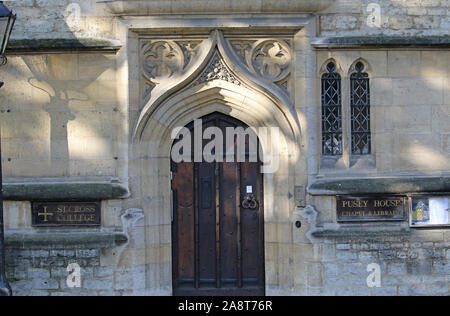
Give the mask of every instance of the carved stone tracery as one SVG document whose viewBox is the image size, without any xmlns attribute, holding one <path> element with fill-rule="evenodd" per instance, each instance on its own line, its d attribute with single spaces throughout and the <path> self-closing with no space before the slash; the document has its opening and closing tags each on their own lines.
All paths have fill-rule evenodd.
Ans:
<svg viewBox="0 0 450 316">
<path fill-rule="evenodd" d="M 177 42 L 180 46 L 183 52 L 185 59 L 184 68 L 188 66 L 193 59 L 197 54 L 197 51 L 201 42 L 202 41 L 177 41 Z"/>
<path fill-rule="evenodd" d="M 247 56 L 249 55 L 253 45 L 256 41 L 254 40 L 231 40 L 229 41 L 234 51 L 239 58 L 241 62 L 245 65 L 247 64 Z"/>
<path fill-rule="evenodd" d="M 155 83 L 159 83 L 160 81 L 170 77 L 175 73 L 180 72 L 184 67 L 184 55 L 180 47 L 175 43 L 171 41 L 156 41 L 154 42 L 150 42 L 145 45 L 143 49 L 143 74 L 148 80 Z"/>
<path fill-rule="evenodd" d="M 289 96 L 289 84 L 291 76 L 290 75 L 293 63 L 291 50 L 289 42 L 281 39 L 264 39 L 258 40 L 232 39 L 229 42 L 236 56 L 247 69 L 254 74 L 266 80 L 268 80 L 284 90 Z"/>
<path fill-rule="evenodd" d="M 164 40 L 143 40 L 141 47 L 141 70 L 143 78 L 143 82 L 141 84 L 141 96 L 144 103 L 149 99 L 153 89 L 158 85 L 169 79 L 181 74 L 189 65 L 198 53 L 198 46 L 202 42 L 198 40 L 186 41 Z"/>
<path fill-rule="evenodd" d="M 197 64 L 202 50 L 202 45 L 207 41 L 198 39 L 167 40 L 163 39 L 147 40 L 142 40 L 141 51 L 141 71 L 143 79 L 141 83 L 141 98 L 144 103 L 149 101 L 156 86 L 161 85 L 161 89 L 167 84 L 175 82 L 185 74 L 192 71 L 191 66 Z M 289 97 L 289 85 L 292 66 L 292 55 L 289 42 L 281 39 L 235 39 L 227 41 L 235 56 L 228 61 L 244 68 L 258 78 L 281 89 L 285 95 Z M 214 80 L 223 80 L 241 86 L 243 82 L 228 66 L 217 49 L 205 68 L 189 86 L 193 86 Z"/>
<path fill-rule="evenodd" d="M 261 76 L 274 82 L 278 82 L 284 79 L 289 74 L 292 60 L 291 56 L 290 49 L 287 45 L 281 41 L 275 40 L 266 40 L 256 45 L 252 50 L 249 65 L 253 70 L 253 71 Z"/>
</svg>

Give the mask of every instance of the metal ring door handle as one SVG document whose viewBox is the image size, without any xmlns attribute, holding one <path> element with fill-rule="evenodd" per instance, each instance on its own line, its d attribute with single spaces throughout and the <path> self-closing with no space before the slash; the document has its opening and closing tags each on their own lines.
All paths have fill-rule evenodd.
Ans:
<svg viewBox="0 0 450 316">
<path fill-rule="evenodd" d="M 245 209 L 251 209 L 253 210 L 258 208 L 258 203 L 255 196 L 253 195 L 247 195 L 244 199 L 242 203 L 242 207 Z"/>
</svg>

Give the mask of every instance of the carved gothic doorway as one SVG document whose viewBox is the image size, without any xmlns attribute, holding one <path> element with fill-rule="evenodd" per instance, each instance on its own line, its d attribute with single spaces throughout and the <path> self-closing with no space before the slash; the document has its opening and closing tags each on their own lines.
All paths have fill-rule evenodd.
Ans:
<svg viewBox="0 0 450 316">
<path fill-rule="evenodd" d="M 194 162 L 193 154 L 191 162 L 172 163 L 173 217 L 172 225 L 173 283 L 173 292 L 175 296 L 265 296 L 264 237 L 263 175 L 260 171 L 261 163 L 258 150 L 252 152 L 249 137 L 245 138 L 245 158 L 237 159 L 238 138 L 234 136 L 234 162 L 224 158 L 224 162 L 217 161 L 207 162 L 204 156 L 201 162 Z M 226 136 L 226 128 L 248 128 L 244 123 L 221 113 L 214 113 L 202 118 L 202 131 L 210 127 L 218 127 Z M 194 121 L 186 127 L 191 131 L 192 153 L 194 149 Z M 230 147 L 224 142 L 224 156 Z M 203 140 L 203 149 L 212 140 Z"/>
</svg>

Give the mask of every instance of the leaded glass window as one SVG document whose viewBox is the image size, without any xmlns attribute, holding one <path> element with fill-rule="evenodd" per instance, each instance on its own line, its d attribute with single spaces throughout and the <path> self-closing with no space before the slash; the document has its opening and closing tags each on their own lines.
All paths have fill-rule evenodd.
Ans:
<svg viewBox="0 0 450 316">
<path fill-rule="evenodd" d="M 340 75 L 336 73 L 336 66 L 332 61 L 326 66 L 327 72 L 322 77 L 322 139 L 323 155 L 342 155 L 342 114 L 341 91 L 341 79 Z"/>
<path fill-rule="evenodd" d="M 370 95 L 369 78 L 368 74 L 364 72 L 364 65 L 362 62 L 358 62 L 355 67 L 355 71 L 351 76 L 351 132 L 352 154 L 357 155 L 366 155 L 371 153 L 371 137 L 370 114 Z"/>
</svg>

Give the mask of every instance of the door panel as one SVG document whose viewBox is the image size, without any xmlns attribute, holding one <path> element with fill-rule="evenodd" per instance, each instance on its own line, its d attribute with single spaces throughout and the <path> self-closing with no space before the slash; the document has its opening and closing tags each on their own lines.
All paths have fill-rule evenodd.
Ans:
<svg viewBox="0 0 450 316">
<path fill-rule="evenodd" d="M 199 279 L 200 286 L 213 286 L 216 281 L 216 264 L 215 260 L 216 256 L 216 228 L 215 203 L 216 199 L 215 180 L 215 163 L 201 163 L 196 165 L 198 166 L 198 173 L 200 181 L 199 191 L 196 193 L 200 198 L 199 214 L 198 219 L 199 222 L 198 229 L 199 238 L 198 243 Z"/>
<path fill-rule="evenodd" d="M 224 286 L 236 285 L 238 277 L 237 271 L 238 261 L 238 256 L 239 232 L 237 203 L 239 203 L 236 194 L 238 183 L 237 164 L 233 163 L 223 163 L 221 167 L 221 179 L 220 202 L 220 216 L 221 222 L 220 237 L 221 243 L 220 252 L 221 261 L 220 261 L 222 269 L 221 274 L 221 280 Z"/>
<path fill-rule="evenodd" d="M 194 230 L 191 228 L 195 225 L 194 202 L 194 180 L 193 167 L 191 163 L 180 163 L 177 167 L 177 176 L 173 180 L 173 186 L 176 190 L 174 195 L 175 199 L 174 203 L 178 217 L 174 228 L 175 236 L 178 245 L 177 252 L 174 257 L 177 259 L 177 267 L 179 280 L 183 282 L 193 282 L 195 275 L 195 270 L 194 253 L 195 245 Z"/>
<path fill-rule="evenodd" d="M 174 212 L 172 228 L 173 244 L 173 295 L 201 296 L 205 295 L 260 296 L 265 294 L 264 265 L 263 179 L 260 170 L 260 162 L 249 162 L 248 154 L 245 162 L 194 162 L 172 163 L 172 185 L 174 200 Z M 226 127 L 248 127 L 241 122 L 217 112 L 202 118 L 204 129 L 213 126 L 220 127 L 226 136 Z M 251 194 L 258 205 L 244 205 L 243 201 Z M 187 126 L 193 135 L 193 122 Z"/>
<path fill-rule="evenodd" d="M 254 284 L 258 282 L 258 274 L 259 274 L 257 261 L 261 259 L 260 248 L 253 246 L 258 243 L 260 237 L 259 232 L 259 227 L 262 225 L 259 223 L 258 208 L 254 210 L 246 209 L 242 214 L 243 230 L 242 234 L 243 238 L 242 242 L 243 252 L 247 254 L 243 259 L 243 274 L 248 278 L 243 281 L 249 284 Z M 263 198 L 259 194 L 259 190 L 255 190 L 260 184 L 258 183 L 259 167 L 256 163 L 242 163 L 241 173 L 242 179 L 242 184 L 246 191 L 241 196 L 241 200 L 243 200 L 248 187 L 252 187 L 253 194 L 257 196 L 257 200 L 261 205 Z"/>
</svg>

